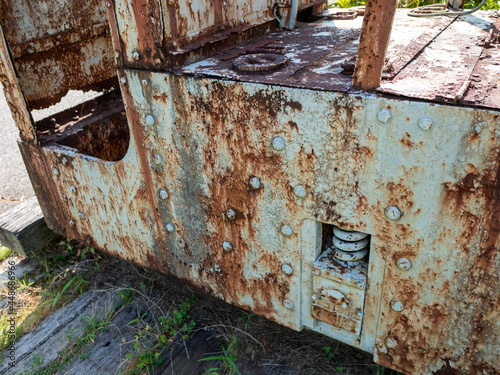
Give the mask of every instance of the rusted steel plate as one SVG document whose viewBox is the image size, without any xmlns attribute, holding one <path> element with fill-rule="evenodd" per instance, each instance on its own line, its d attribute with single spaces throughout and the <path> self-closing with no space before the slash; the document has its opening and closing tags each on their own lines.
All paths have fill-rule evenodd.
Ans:
<svg viewBox="0 0 500 375">
<path fill-rule="evenodd" d="M 392 80 L 382 82 L 380 91 L 386 93 L 431 100 L 452 102 L 459 101 L 460 90 L 470 79 L 483 51 L 484 40 L 498 15 L 492 12 L 477 12 L 473 15 L 463 16 L 456 20 L 443 32 Z M 489 60 L 486 70 L 483 64 L 483 69 L 485 82 L 495 81 L 496 67 L 493 60 Z M 485 100 L 473 102 L 480 106 L 491 106 L 495 108 L 500 108 L 499 104 L 487 99 L 488 93 L 487 89 L 483 96 Z M 465 91 L 462 96 L 466 96 L 467 91 Z"/>
<path fill-rule="evenodd" d="M 37 144 L 38 142 L 37 136 L 34 128 L 32 124 L 33 121 L 24 96 L 12 61 L 9 52 L 6 40 L 5 40 L 2 27 L 0 25 L 0 81 L 3 87 L 6 99 L 16 124 L 20 132 L 20 136 L 23 141 Z"/>
<path fill-rule="evenodd" d="M 392 25 L 398 3 L 397 0 L 367 0 L 363 23 L 360 36 L 356 65 L 353 77 L 353 88 L 368 90 L 377 88 L 380 84 L 387 49 L 390 37 Z"/>
</svg>

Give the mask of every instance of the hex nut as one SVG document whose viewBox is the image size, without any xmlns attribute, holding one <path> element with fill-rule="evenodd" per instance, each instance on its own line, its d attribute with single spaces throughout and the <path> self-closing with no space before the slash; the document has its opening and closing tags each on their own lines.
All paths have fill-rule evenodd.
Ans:
<svg viewBox="0 0 500 375">
<path fill-rule="evenodd" d="M 395 221 L 400 219 L 402 215 L 402 214 L 398 207 L 392 206 L 388 206 L 385 210 L 385 216 L 390 220 Z"/>
<path fill-rule="evenodd" d="M 138 60 L 140 59 L 140 55 L 138 51 L 134 51 L 132 54 L 133 59 L 137 61 Z"/>
<path fill-rule="evenodd" d="M 287 264 L 283 264 L 282 266 L 282 270 L 284 274 L 288 275 L 292 275 L 293 273 L 293 267 L 291 265 Z"/>
<path fill-rule="evenodd" d="M 293 310 L 294 307 L 293 302 L 287 299 L 286 298 L 283 302 L 283 305 L 288 309 Z"/>
<path fill-rule="evenodd" d="M 390 304 L 391 307 L 394 311 L 399 312 L 403 311 L 404 307 L 403 303 L 397 300 L 392 300 L 391 299 Z"/>
<path fill-rule="evenodd" d="M 396 262 L 397 267 L 402 270 L 408 270 L 410 269 L 412 265 L 410 260 L 406 258 L 398 258 Z"/>
<path fill-rule="evenodd" d="M 165 226 L 165 230 L 166 228 L 167 232 L 171 233 L 175 231 L 175 227 L 174 224 L 170 223 L 168 223 Z"/>
<path fill-rule="evenodd" d="M 249 179 L 249 184 L 252 189 L 256 190 L 261 188 L 261 183 L 260 179 L 256 177 L 253 177 Z"/>
<path fill-rule="evenodd" d="M 153 157 L 153 162 L 158 165 L 159 164 L 162 162 L 162 159 L 160 155 L 156 154 Z"/>
<path fill-rule="evenodd" d="M 387 123 L 392 117 L 390 110 L 386 109 L 382 109 L 378 114 L 378 119 L 380 122 Z"/>
<path fill-rule="evenodd" d="M 419 127 L 423 130 L 430 130 L 433 125 L 433 119 L 427 116 L 424 116 L 420 118 L 419 123 Z"/>
<path fill-rule="evenodd" d="M 301 185 L 298 185 L 294 187 L 294 193 L 297 198 L 301 199 L 305 198 L 307 193 L 305 188 Z"/>
<path fill-rule="evenodd" d="M 165 200 L 166 199 L 169 197 L 168 192 L 166 190 L 162 189 L 159 192 L 160 198 Z"/>
<path fill-rule="evenodd" d="M 285 141 L 280 137 L 276 137 L 272 139 L 272 148 L 276 151 L 282 151 L 285 149 L 286 145 Z"/>
<path fill-rule="evenodd" d="M 236 214 L 234 210 L 232 209 L 228 209 L 226 212 L 226 217 L 230 220 L 235 220 L 236 216 Z"/>
<path fill-rule="evenodd" d="M 155 118 L 151 114 L 147 114 L 149 115 L 146 115 L 145 120 L 146 125 L 150 126 L 154 126 L 156 122 Z"/>
<path fill-rule="evenodd" d="M 397 342 L 394 338 L 388 337 L 387 339 L 386 337 L 385 343 L 386 347 L 392 349 L 396 347 L 397 346 Z"/>
<path fill-rule="evenodd" d="M 291 236 L 293 234 L 293 230 L 290 226 L 286 225 L 284 225 L 281 227 L 281 231 L 282 235 L 286 236 L 287 237 Z"/>
<path fill-rule="evenodd" d="M 233 250 L 233 248 L 230 242 L 226 241 L 225 241 L 222 243 L 222 247 L 224 251 L 229 252 Z"/>
</svg>

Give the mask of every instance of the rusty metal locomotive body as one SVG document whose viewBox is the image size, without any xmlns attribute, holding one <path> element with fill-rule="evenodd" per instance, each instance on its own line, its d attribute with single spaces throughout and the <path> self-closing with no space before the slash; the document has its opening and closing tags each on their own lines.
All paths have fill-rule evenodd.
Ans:
<svg viewBox="0 0 500 375">
<path fill-rule="evenodd" d="M 403 11 L 394 12 L 395 2 L 371 0 L 363 17 L 340 20 L 321 2 L 279 2 L 256 0 L 248 2 L 157 0 L 71 1 L 1 1 L 0 77 L 20 134 L 20 148 L 47 222 L 54 231 L 87 242 L 121 258 L 185 280 L 226 301 L 298 330 L 309 328 L 374 354 L 375 362 L 407 373 L 422 374 L 448 370 L 458 373 L 496 374 L 500 372 L 500 239 L 500 112 L 498 14 L 483 11 L 459 18 L 412 19 Z M 99 90 L 100 96 L 42 119 L 38 110 L 56 103 L 71 89 Z"/>
</svg>

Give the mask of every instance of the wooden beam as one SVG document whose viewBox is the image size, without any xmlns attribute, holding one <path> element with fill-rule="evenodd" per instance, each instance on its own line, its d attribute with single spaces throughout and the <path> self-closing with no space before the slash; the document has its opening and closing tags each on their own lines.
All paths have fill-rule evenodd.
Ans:
<svg viewBox="0 0 500 375">
<path fill-rule="evenodd" d="M 0 244 L 22 255 L 27 256 L 31 255 L 45 246 L 58 235 L 48 228 L 46 224 L 41 210 L 36 197 L 34 197 L 0 215 Z"/>
<path fill-rule="evenodd" d="M 397 5 L 397 0 L 368 0 L 366 4 L 363 23 L 359 43 L 357 60 L 353 78 L 353 87 L 358 89 L 369 90 L 374 89 L 380 86 L 381 77 L 384 65 L 385 57 L 388 45 L 393 21 Z"/>
</svg>

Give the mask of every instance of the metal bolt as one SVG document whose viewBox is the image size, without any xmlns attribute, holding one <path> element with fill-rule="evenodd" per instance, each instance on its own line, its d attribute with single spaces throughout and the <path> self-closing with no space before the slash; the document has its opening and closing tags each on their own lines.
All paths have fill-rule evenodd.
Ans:
<svg viewBox="0 0 500 375">
<path fill-rule="evenodd" d="M 402 214 L 398 207 L 392 206 L 388 206 L 385 210 L 385 216 L 390 220 L 391 220 L 395 221 L 400 219 L 402 215 Z"/>
<path fill-rule="evenodd" d="M 378 119 L 380 122 L 387 123 L 392 117 L 391 112 L 387 109 L 382 109 L 378 114 Z"/>
<path fill-rule="evenodd" d="M 403 311 L 404 307 L 404 304 L 403 306 L 402 302 L 396 300 L 392 300 L 391 299 L 390 304 L 391 307 L 394 311 L 399 312 Z"/>
<path fill-rule="evenodd" d="M 33 54 L 35 52 L 34 49 L 30 48 L 27 49 L 28 54 Z"/>
<path fill-rule="evenodd" d="M 388 337 L 387 339 L 386 337 L 385 343 L 386 347 L 391 349 L 396 347 L 397 346 L 397 342 L 394 338 Z"/>
<path fill-rule="evenodd" d="M 293 190 L 296 197 L 301 199 L 305 198 L 307 193 L 306 194 L 306 189 L 302 186 L 300 185 L 296 185 L 298 186 L 295 186 L 294 190 Z"/>
<path fill-rule="evenodd" d="M 147 80 L 145 79 L 144 79 L 141 81 L 142 85 L 143 86 L 147 86 L 149 84 Z"/>
<path fill-rule="evenodd" d="M 294 307 L 293 302 L 287 299 L 283 301 L 284 306 L 288 309 L 292 310 Z"/>
<path fill-rule="evenodd" d="M 59 173 L 58 169 L 54 167 L 52 170 L 54 175 L 58 175 Z"/>
<path fill-rule="evenodd" d="M 314 275 L 320 275 L 320 271 L 317 269 L 314 270 Z"/>
<path fill-rule="evenodd" d="M 154 117 L 150 114 L 149 114 L 147 115 L 146 115 L 145 119 L 145 123 L 149 126 L 154 126 L 156 122 Z"/>
<path fill-rule="evenodd" d="M 175 231 L 175 227 L 174 224 L 170 223 L 168 223 L 165 226 L 165 230 L 166 228 L 167 232 L 171 233 Z"/>
<path fill-rule="evenodd" d="M 261 183 L 260 179 L 256 177 L 252 177 L 249 181 L 249 184 L 252 189 L 256 190 L 260 188 L 261 187 Z"/>
<path fill-rule="evenodd" d="M 312 300 L 315 301 L 317 297 L 316 294 L 313 294 L 312 296 Z"/>
<path fill-rule="evenodd" d="M 120 81 L 121 81 L 122 84 L 126 84 L 127 80 L 126 77 L 121 77 Z"/>
<path fill-rule="evenodd" d="M 293 269 L 291 265 L 287 264 L 283 264 L 282 266 L 282 270 L 284 274 L 288 275 L 292 275 L 293 273 Z"/>
<path fill-rule="evenodd" d="M 344 302 L 345 303 L 342 303 L 341 307 L 345 309 L 349 306 Z"/>
<path fill-rule="evenodd" d="M 285 236 L 291 236 L 293 234 L 293 230 L 290 226 L 286 225 L 283 225 L 281 228 L 281 233 Z"/>
<path fill-rule="evenodd" d="M 111 7 L 111 3 L 108 1 L 107 3 L 106 1 L 106 6 L 109 7 Z"/>
<path fill-rule="evenodd" d="M 425 117 L 421 117 L 419 121 L 419 127 L 423 130 L 428 130 L 432 127 L 433 123 L 433 119 L 427 116 L 423 116 Z"/>
<path fill-rule="evenodd" d="M 216 297 L 222 300 L 224 300 L 224 298 L 223 294 L 219 293 L 215 295 L 217 296 Z"/>
<path fill-rule="evenodd" d="M 156 154 L 153 157 L 153 162 L 156 164 L 160 164 L 162 161 L 162 159 L 160 155 Z"/>
<path fill-rule="evenodd" d="M 235 220 L 236 216 L 236 214 L 234 210 L 230 209 L 229 208 L 226 212 L 226 215 L 229 220 Z"/>
<path fill-rule="evenodd" d="M 76 193 L 77 190 L 75 186 L 71 185 L 73 186 L 70 186 L 70 190 L 72 193 Z"/>
<path fill-rule="evenodd" d="M 169 196 L 166 190 L 162 189 L 159 192 L 160 198 L 163 199 L 167 199 Z"/>
<path fill-rule="evenodd" d="M 272 148 L 276 151 L 283 151 L 285 148 L 286 144 L 282 137 L 276 137 L 272 139 Z"/>
<path fill-rule="evenodd" d="M 233 249 L 233 248 L 230 242 L 226 241 L 225 240 L 222 244 L 222 247 L 224 251 L 229 252 Z"/>
<path fill-rule="evenodd" d="M 76 223 L 72 220 L 70 220 L 69 223 L 70 226 L 74 226 L 75 224 Z"/>
<path fill-rule="evenodd" d="M 245 20 L 243 18 L 240 20 L 241 24 L 244 24 L 245 22 Z"/>
<path fill-rule="evenodd" d="M 399 258 L 396 262 L 397 267 L 401 269 L 402 270 L 409 270 L 411 267 L 412 266 L 411 261 L 406 258 Z"/>
<path fill-rule="evenodd" d="M 64 157 L 62 160 L 62 164 L 66 166 L 68 162 L 67 158 Z"/>
<path fill-rule="evenodd" d="M 132 54 L 132 56 L 134 60 L 138 60 L 140 59 L 140 55 L 138 51 L 134 51 Z"/>
<path fill-rule="evenodd" d="M 82 220 L 83 218 L 84 220 L 85 216 L 83 212 L 79 212 L 78 215 Z"/>
</svg>

